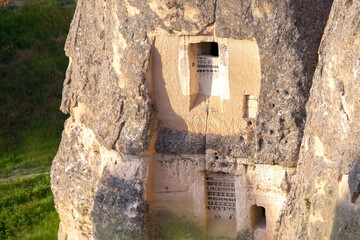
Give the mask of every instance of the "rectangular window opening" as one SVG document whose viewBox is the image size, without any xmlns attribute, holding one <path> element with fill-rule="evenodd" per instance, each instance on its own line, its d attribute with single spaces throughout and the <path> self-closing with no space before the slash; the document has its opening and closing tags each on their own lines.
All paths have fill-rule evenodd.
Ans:
<svg viewBox="0 0 360 240">
<path fill-rule="evenodd" d="M 218 43 L 214 42 L 211 43 L 211 48 L 210 52 L 212 56 L 218 57 L 219 55 Z"/>
<path fill-rule="evenodd" d="M 217 86 L 223 84 L 218 82 L 219 68 L 219 47 L 217 42 L 202 42 L 198 43 L 191 43 L 189 46 L 190 74 L 190 110 L 205 100 L 209 96 L 218 96 L 221 86 Z"/>
<path fill-rule="evenodd" d="M 206 55 L 214 57 L 219 57 L 219 52 L 218 43 L 216 42 L 202 42 L 198 43 L 192 44 L 197 50 L 197 55 Z"/>
<path fill-rule="evenodd" d="M 262 229 L 266 229 L 266 213 L 265 208 L 261 206 L 260 206 L 255 205 L 251 206 L 251 217 L 252 225 L 253 229 L 257 229 L 258 228 Z"/>
</svg>

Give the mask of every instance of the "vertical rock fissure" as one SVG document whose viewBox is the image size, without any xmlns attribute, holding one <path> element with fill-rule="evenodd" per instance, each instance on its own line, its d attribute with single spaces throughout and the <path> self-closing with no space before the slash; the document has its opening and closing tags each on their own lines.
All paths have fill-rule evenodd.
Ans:
<svg viewBox="0 0 360 240">
<path fill-rule="evenodd" d="M 216 16 L 217 4 L 217 0 L 215 0 L 214 5 L 214 9 L 213 20 L 214 18 L 213 23 L 217 22 L 216 21 Z"/>
<path fill-rule="evenodd" d="M 206 153 L 207 143 L 208 126 L 209 113 L 210 99 L 210 97 L 207 101 L 206 112 L 205 128 L 204 141 L 204 154 Z"/>
</svg>

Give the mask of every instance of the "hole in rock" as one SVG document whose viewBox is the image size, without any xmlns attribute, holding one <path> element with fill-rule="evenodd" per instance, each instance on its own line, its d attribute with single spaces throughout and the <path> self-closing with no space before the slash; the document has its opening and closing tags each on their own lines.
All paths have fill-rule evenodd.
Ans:
<svg viewBox="0 0 360 240">
<path fill-rule="evenodd" d="M 190 101 L 192 107 L 197 105 L 209 96 L 220 96 L 221 92 L 219 86 L 222 86 L 224 83 L 219 80 L 219 48 L 217 42 L 201 42 L 199 43 L 190 44 L 189 53 L 189 58 L 192 62 L 196 62 L 198 64 L 193 64 L 191 69 L 190 76 L 190 87 L 192 92 Z"/>
<path fill-rule="evenodd" d="M 266 213 L 265 208 L 261 206 L 254 205 L 252 206 L 251 207 L 251 217 L 252 225 L 253 229 L 259 228 L 264 229 L 266 229 Z"/>
</svg>

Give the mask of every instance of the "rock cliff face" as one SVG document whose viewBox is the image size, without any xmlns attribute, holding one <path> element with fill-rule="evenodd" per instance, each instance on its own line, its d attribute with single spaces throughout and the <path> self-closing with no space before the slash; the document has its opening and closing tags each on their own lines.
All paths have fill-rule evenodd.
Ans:
<svg viewBox="0 0 360 240">
<path fill-rule="evenodd" d="M 282 219 L 281 230 L 278 236 L 283 239 L 355 239 L 360 236 L 360 200 L 359 196 L 360 178 L 359 165 L 360 137 L 359 118 L 360 110 L 359 106 L 360 76 L 360 1 L 335 1 L 324 33 L 319 51 L 319 62 L 317 66 L 307 107 L 307 120 L 297 168 L 297 173 L 287 206 L 287 210 Z"/>
<path fill-rule="evenodd" d="M 229 237 L 296 239 L 309 238 L 346 238 L 359 233 L 359 163 L 359 110 L 358 85 L 356 81 L 360 79 L 360 5 L 357 1 L 307 0 L 300 1 L 226 0 L 198 1 L 156 0 L 78 1 L 65 49 L 70 61 L 65 80 L 61 110 L 71 116 L 66 122 L 59 150 L 53 162 L 51 174 L 56 207 L 61 219 L 58 239 L 173 239 L 174 226 L 164 227 L 174 218 L 185 219 L 201 230 L 183 234 L 194 239 L 227 234 L 222 231 L 222 226 L 229 226 Z M 224 204 L 222 199 L 211 196 L 212 184 L 219 184 L 221 190 L 213 194 L 229 194 L 223 209 L 212 209 L 213 203 Z M 211 69 L 210 91 L 202 88 L 200 67 Z M 202 66 L 201 58 L 214 59 Z M 254 107 L 255 115 L 249 114 Z"/>
</svg>

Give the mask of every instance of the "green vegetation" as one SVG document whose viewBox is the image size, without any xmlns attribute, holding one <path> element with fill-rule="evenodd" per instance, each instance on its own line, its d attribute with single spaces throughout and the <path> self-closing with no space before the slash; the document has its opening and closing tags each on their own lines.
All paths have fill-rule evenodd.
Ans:
<svg viewBox="0 0 360 240">
<path fill-rule="evenodd" d="M 162 240 L 179 239 L 204 239 L 204 235 L 202 229 L 199 229 L 195 223 L 190 220 L 183 217 L 179 217 L 167 211 L 157 211 L 152 223 L 153 235 L 154 239 Z"/>
<path fill-rule="evenodd" d="M 305 198 L 304 201 L 305 199 L 305 203 L 308 210 L 310 210 L 311 204 L 310 200 L 308 199 L 310 198 Z"/>
<path fill-rule="evenodd" d="M 184 217 L 179 217 L 174 214 L 167 211 L 157 211 L 152 222 L 152 236 L 154 239 L 161 240 L 186 239 L 212 240 L 229 240 L 230 238 L 224 236 L 220 237 L 207 236 L 203 233 L 205 229 L 200 229 L 196 223 Z M 237 240 L 246 239 L 250 239 L 250 233 L 245 232 L 241 235 L 237 236 Z"/>
<path fill-rule="evenodd" d="M 67 116 L 59 111 L 62 85 L 69 59 L 65 56 L 63 49 L 75 6 L 74 2 L 65 5 L 59 0 L 36 0 L 23 6 L 10 6 L 0 9 L 0 239 L 56 239 L 59 221 L 58 216 L 54 208 L 53 196 L 50 189 L 50 179 L 49 172 L 52 160 L 59 144 L 63 123 Z"/>
<path fill-rule="evenodd" d="M 16 140 L 20 144 L 9 151 L 0 153 L 0 178 L 7 178 L 11 176 L 16 176 L 37 173 L 47 173 L 49 172 L 52 160 L 56 153 L 57 147 L 59 143 L 60 130 L 42 128 L 36 129 L 30 130 L 23 129 L 24 133 L 19 133 Z"/>
<path fill-rule="evenodd" d="M 39 144 L 38 136 L 35 136 L 37 143 L 33 143 L 33 135 L 41 129 L 44 133 L 48 132 L 48 139 L 56 146 L 55 138 L 58 139 L 58 134 L 62 127 L 65 116 L 58 110 L 60 103 L 62 85 L 68 61 L 63 49 L 66 37 L 74 9 L 67 7 L 62 7 L 59 1 L 43 0 L 35 1 L 31 4 L 20 7 L 11 6 L 0 10 L 0 90 L 0 111 L 1 115 L 0 122 L 0 150 L 11 152 L 17 150 L 26 153 L 33 148 L 26 143 Z"/>
<path fill-rule="evenodd" d="M 56 239 L 59 220 L 54 208 L 53 197 L 50 187 L 50 178 L 49 174 L 44 174 L 39 176 L 11 181 L 0 182 L 0 239 Z"/>
</svg>

